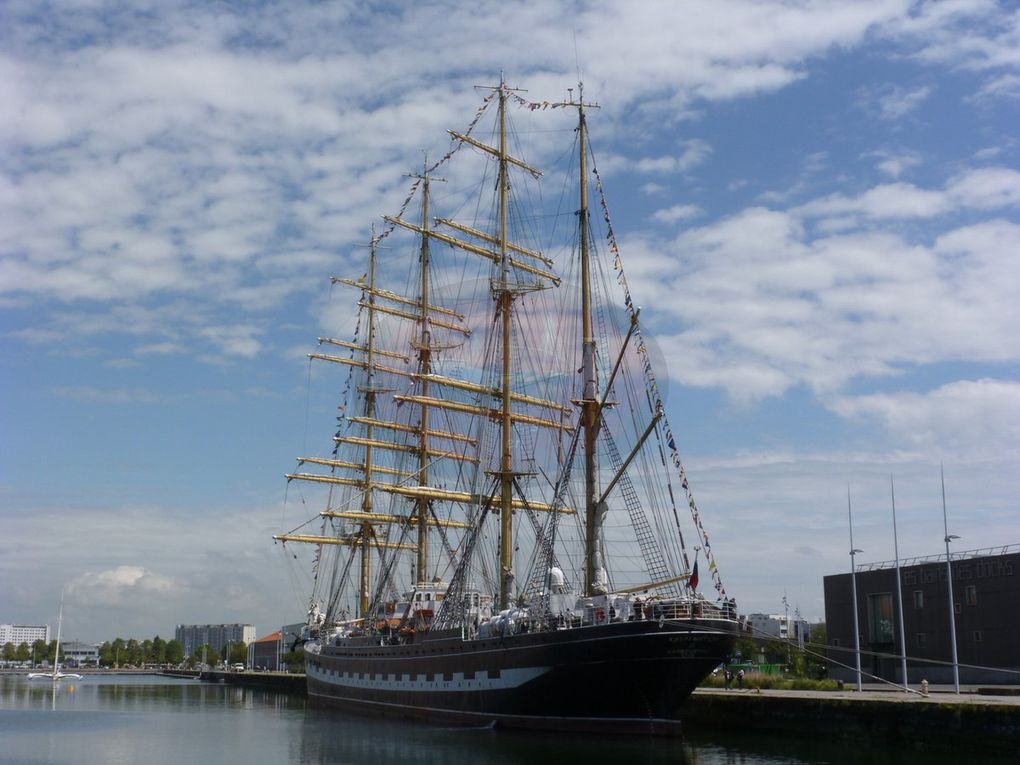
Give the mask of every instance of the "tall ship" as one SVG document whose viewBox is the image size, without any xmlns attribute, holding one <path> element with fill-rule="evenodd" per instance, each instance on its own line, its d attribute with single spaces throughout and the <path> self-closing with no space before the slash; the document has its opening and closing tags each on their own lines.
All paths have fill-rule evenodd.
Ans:
<svg viewBox="0 0 1020 765">
<path fill-rule="evenodd" d="M 728 656 L 737 630 L 735 601 L 728 598 L 666 414 L 638 308 L 630 293 L 598 169 L 591 152 L 582 87 L 560 102 L 534 102 L 502 81 L 487 89 L 467 128 L 453 132 L 443 157 L 407 178 L 411 189 L 399 211 L 372 230 L 366 268 L 332 281 L 351 289 L 354 312 L 346 337 L 323 337 L 312 361 L 336 365 L 343 386 L 332 443 L 320 456 L 301 457 L 287 481 L 319 512 L 276 539 L 297 560 L 296 547 L 305 547 L 312 572 L 307 624 L 295 644 L 304 648 L 309 699 L 355 711 L 455 724 L 541 729 L 678 734 L 681 705 L 698 683 Z M 549 182 L 527 154 L 550 159 Z"/>
</svg>

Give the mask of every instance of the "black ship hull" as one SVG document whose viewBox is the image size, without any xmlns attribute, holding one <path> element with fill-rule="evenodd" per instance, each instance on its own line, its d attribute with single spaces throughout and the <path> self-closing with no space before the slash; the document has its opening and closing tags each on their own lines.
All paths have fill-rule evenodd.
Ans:
<svg viewBox="0 0 1020 765">
<path fill-rule="evenodd" d="M 349 638 L 305 656 L 309 697 L 316 703 L 341 706 L 346 710 L 453 724 L 607 732 L 638 732 L 674 735 L 680 734 L 679 707 L 699 682 L 730 653 L 736 628 L 735 622 L 723 619 L 694 618 L 685 620 L 635 621 L 471 640 L 462 640 L 460 633 L 430 634 L 403 645 L 380 644 L 379 638 Z"/>
</svg>

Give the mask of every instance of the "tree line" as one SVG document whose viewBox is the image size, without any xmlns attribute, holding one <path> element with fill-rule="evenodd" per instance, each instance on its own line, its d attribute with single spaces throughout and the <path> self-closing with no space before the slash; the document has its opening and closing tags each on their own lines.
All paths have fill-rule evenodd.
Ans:
<svg viewBox="0 0 1020 765">
<path fill-rule="evenodd" d="M 175 639 L 167 641 L 158 636 L 143 640 L 117 638 L 112 641 L 106 641 L 99 647 L 99 665 L 109 667 L 131 665 L 139 667 L 148 664 L 181 664 L 184 660 L 184 652 L 182 644 Z M 57 641 L 53 640 L 49 642 L 39 639 L 30 644 L 25 642 L 16 646 L 10 642 L 3 645 L 3 659 L 7 662 L 31 662 L 38 664 L 45 662 L 52 664 L 56 661 Z M 60 648 L 60 662 L 64 663 L 66 655 L 63 644 Z"/>
<path fill-rule="evenodd" d="M 232 642 L 224 646 L 201 645 L 189 656 L 185 656 L 182 643 L 175 639 L 167 641 L 158 636 L 151 639 L 142 640 L 117 638 L 100 645 L 98 665 L 102 667 L 142 667 L 148 665 L 165 665 L 193 667 L 204 664 L 215 665 L 223 661 L 229 664 L 248 664 L 248 646 L 242 642 Z M 55 664 L 56 659 L 57 641 L 53 640 L 49 642 L 40 639 L 30 643 L 24 642 L 18 645 L 8 642 L 2 647 L 2 658 L 5 663 Z M 300 651 L 285 655 L 295 667 L 303 664 L 303 655 Z M 63 644 L 60 649 L 60 663 L 65 663 L 66 656 Z"/>
</svg>

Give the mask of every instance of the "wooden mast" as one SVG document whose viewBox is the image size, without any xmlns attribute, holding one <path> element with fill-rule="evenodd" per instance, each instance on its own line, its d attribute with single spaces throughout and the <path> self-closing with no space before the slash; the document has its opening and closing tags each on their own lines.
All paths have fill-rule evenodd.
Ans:
<svg viewBox="0 0 1020 765">
<path fill-rule="evenodd" d="M 509 187 L 506 118 L 506 87 L 501 77 L 499 92 L 499 125 L 500 135 L 499 158 L 499 227 L 500 279 L 498 297 L 502 326 L 502 396 L 501 419 L 502 453 L 499 475 L 500 483 L 500 588 L 499 607 L 504 610 L 510 607 L 513 567 L 513 478 L 511 395 L 511 356 L 510 352 L 512 295 L 509 283 L 508 236 L 508 209 Z"/>
<path fill-rule="evenodd" d="M 602 503 L 599 496 L 597 441 L 602 422 L 596 359 L 596 345 L 593 325 L 591 287 L 591 269 L 589 247 L 589 218 L 587 172 L 587 128 L 584 110 L 583 85 L 579 85 L 579 95 L 576 104 L 578 111 L 579 181 L 580 194 L 578 215 L 579 223 L 581 291 L 582 341 L 582 398 L 574 403 L 580 407 L 584 454 L 585 514 L 584 595 L 589 596 L 596 594 L 596 588 L 604 585 L 599 579 L 601 566 L 600 561 Z"/>
<path fill-rule="evenodd" d="M 364 470 L 364 484 L 361 507 L 363 513 L 371 515 L 373 511 L 373 444 L 374 426 L 371 421 L 375 419 L 376 397 L 377 392 L 374 385 L 375 367 L 375 330 L 376 250 L 377 240 L 373 229 L 370 251 L 368 310 L 368 328 L 366 348 L 366 359 L 367 384 L 365 389 L 367 417 Z M 371 546 L 369 542 L 374 533 L 371 522 L 367 520 L 361 524 L 361 536 L 363 540 L 361 547 L 359 594 L 359 617 L 366 618 L 369 607 L 369 593 L 371 570 Z"/>
<path fill-rule="evenodd" d="M 582 378 L 581 425 L 583 429 L 585 492 L 585 596 L 593 595 L 598 572 L 596 562 L 599 541 L 598 526 L 598 476 L 597 439 L 600 421 L 596 365 L 596 355 L 591 306 L 588 201 L 587 196 L 586 125 L 584 113 L 583 92 L 579 89 L 578 113 L 579 117 L 579 165 L 580 207 L 579 211 L 582 309 Z"/>
<path fill-rule="evenodd" d="M 422 397 L 426 399 L 430 397 L 431 353 L 431 333 L 429 323 L 429 186 L 430 180 L 427 172 L 422 175 L 423 183 L 421 258 L 421 297 L 420 301 L 421 323 L 419 355 L 419 369 Z M 428 577 L 429 547 L 429 526 L 430 500 L 423 496 L 416 499 L 417 527 L 417 556 L 416 575 L 418 583 L 426 582 Z M 422 403 L 419 441 L 418 486 L 428 486 L 429 446 L 429 422 L 430 406 Z"/>
</svg>

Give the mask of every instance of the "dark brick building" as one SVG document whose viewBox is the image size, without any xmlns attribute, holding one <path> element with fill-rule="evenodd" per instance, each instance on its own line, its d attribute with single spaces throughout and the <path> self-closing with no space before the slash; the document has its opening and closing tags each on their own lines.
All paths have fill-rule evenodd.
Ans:
<svg viewBox="0 0 1020 765">
<path fill-rule="evenodd" d="M 249 648 L 249 666 L 253 669 L 276 671 L 281 670 L 280 659 L 285 649 L 283 645 L 283 633 L 279 630 L 254 641 Z"/>
<path fill-rule="evenodd" d="M 1005 547 L 952 554 L 953 595 L 960 682 L 966 684 L 1020 684 L 1020 544 Z M 900 561 L 908 682 L 952 683 L 951 649 L 945 555 Z M 886 679 L 901 683 L 899 633 L 894 562 L 858 566 L 856 578 L 862 672 Z M 824 576 L 824 593 L 831 676 L 849 682 L 855 681 L 851 574 Z"/>
</svg>

